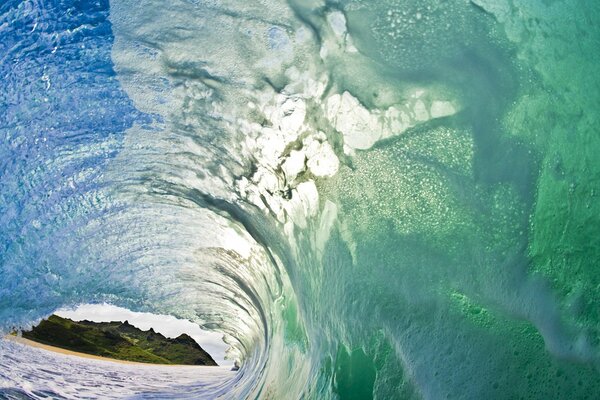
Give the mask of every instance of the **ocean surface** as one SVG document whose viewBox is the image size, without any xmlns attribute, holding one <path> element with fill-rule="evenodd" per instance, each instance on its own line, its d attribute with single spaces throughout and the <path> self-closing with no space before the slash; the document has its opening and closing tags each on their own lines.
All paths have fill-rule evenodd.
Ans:
<svg viewBox="0 0 600 400">
<path fill-rule="evenodd" d="M 100 303 L 190 320 L 225 337 L 230 360 L 241 360 L 241 370 L 131 366 L 69 357 L 0 340 L 0 399 L 94 398 L 165 399 L 600 399 L 600 2 L 591 0 L 260 0 L 256 1 L 212 0 L 0 0 L 0 334 L 31 326 L 58 309 Z"/>
</svg>

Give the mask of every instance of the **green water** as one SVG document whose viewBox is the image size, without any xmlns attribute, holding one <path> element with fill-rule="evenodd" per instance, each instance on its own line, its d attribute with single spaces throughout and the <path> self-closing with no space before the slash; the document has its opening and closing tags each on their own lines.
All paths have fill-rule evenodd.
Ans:
<svg viewBox="0 0 600 400">
<path fill-rule="evenodd" d="M 36 147 L 35 164 L 28 160 L 25 133 L 6 134 L 12 169 L 3 176 L 2 198 L 15 206 L 1 216 L 8 226 L 2 258 L 2 329 L 29 324 L 61 307 L 105 301 L 134 310 L 176 315 L 223 333 L 243 368 L 219 392 L 227 398 L 306 399 L 600 399 L 600 77 L 600 2 L 589 0 L 265 0 L 257 1 L 142 0 L 105 4 L 105 14 L 110 14 L 110 73 L 132 106 L 149 118 L 113 127 L 109 117 L 100 120 L 106 131 L 123 131 L 118 148 L 92 146 L 68 130 L 71 110 L 56 125 L 67 133 L 52 140 L 67 147 Z M 89 104 L 73 100 L 70 81 L 61 85 L 43 69 L 32 75 L 33 110 L 51 87 L 65 104 Z M 106 92 L 101 90 L 87 107 L 103 114 Z M 94 152 L 111 155 L 99 166 L 86 158 Z M 183 390 L 176 381 L 166 398 L 180 398 Z M 113 137 L 85 126 L 90 139 Z M 31 130 L 18 117 L 10 116 L 23 132 Z M 21 90 L 13 90 L 11 103 L 20 103 Z M 96 83 L 80 84 L 86 94 Z"/>
<path fill-rule="evenodd" d="M 377 74 L 363 76 L 346 66 L 337 83 L 371 107 L 380 106 L 381 80 L 396 88 L 422 83 L 459 97 L 464 109 L 455 117 L 430 122 L 354 156 L 335 178 L 321 185 L 328 198 L 340 206 L 341 227 L 326 249 L 319 278 L 307 291 L 331 300 L 323 304 L 305 304 L 306 316 L 317 315 L 313 334 L 328 337 L 332 347 L 339 349 L 329 373 L 334 391 L 340 399 L 430 398 L 569 399 L 600 398 L 600 299 L 600 235 L 599 226 L 600 142 L 598 58 L 600 6 L 593 2 L 527 1 L 420 2 L 388 1 L 376 3 L 349 2 L 345 7 L 349 30 L 357 47 L 375 62 Z"/>
</svg>

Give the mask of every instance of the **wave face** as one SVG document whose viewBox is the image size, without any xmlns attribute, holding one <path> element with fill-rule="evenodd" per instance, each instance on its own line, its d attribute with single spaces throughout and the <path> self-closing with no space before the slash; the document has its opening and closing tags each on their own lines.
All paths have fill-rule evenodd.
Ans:
<svg viewBox="0 0 600 400">
<path fill-rule="evenodd" d="M 243 361 L 241 371 L 116 367 L 97 361 L 71 359 L 6 342 L 0 344 L 0 398 L 84 397 L 293 399 L 595 398 L 600 391 L 600 244 L 599 81 L 597 77 L 600 3 L 571 0 L 373 1 L 263 0 L 259 2 L 183 0 L 94 1 L 6 1 L 0 7 L 0 333 L 30 326 L 60 308 L 105 302 L 137 311 L 174 315 L 223 334 L 231 358 Z"/>
</svg>

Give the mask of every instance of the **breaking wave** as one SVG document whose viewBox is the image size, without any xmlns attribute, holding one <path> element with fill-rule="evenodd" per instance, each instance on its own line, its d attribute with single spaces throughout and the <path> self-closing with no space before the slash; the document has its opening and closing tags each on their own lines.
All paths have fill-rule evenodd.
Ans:
<svg viewBox="0 0 600 400">
<path fill-rule="evenodd" d="M 593 398 L 599 393 L 600 293 L 598 217 L 599 164 L 597 50 L 600 7 L 576 1 L 294 1 L 71 1 L 9 1 L 0 5 L 0 274 L 0 333 L 30 326 L 59 308 L 105 302 L 133 310 L 177 316 L 223 334 L 229 358 L 241 360 L 242 370 L 114 366 L 47 353 L 0 341 L 0 395 L 6 398 L 91 397 L 170 398 L 362 399 L 455 398 Z"/>
</svg>

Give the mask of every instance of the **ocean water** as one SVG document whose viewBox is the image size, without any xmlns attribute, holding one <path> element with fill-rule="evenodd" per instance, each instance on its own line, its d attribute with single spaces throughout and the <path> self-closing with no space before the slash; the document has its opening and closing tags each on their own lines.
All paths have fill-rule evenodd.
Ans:
<svg viewBox="0 0 600 400">
<path fill-rule="evenodd" d="M 104 302 L 136 311 L 173 315 L 222 334 L 230 347 L 228 356 L 243 363 L 237 374 L 225 369 L 139 367 L 66 357 L 8 342 L 0 342 L 0 398 L 427 399 L 600 399 L 600 77 L 600 3 L 589 0 L 400 0 L 278 1 L 184 0 L 164 1 L 4 0 L 0 5 L 0 333 L 28 327 L 60 308 Z"/>
</svg>

